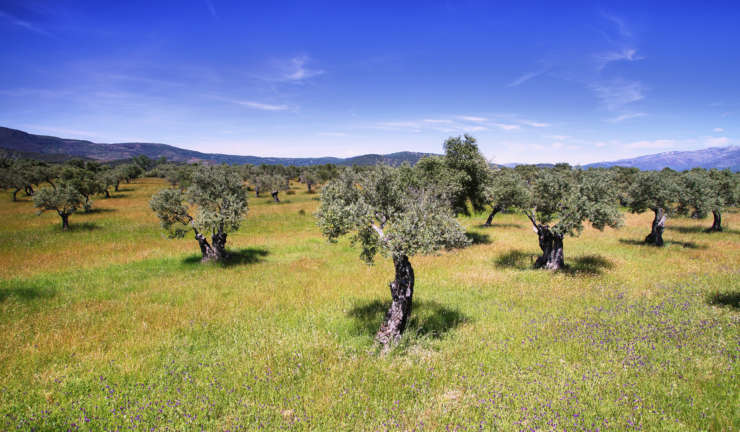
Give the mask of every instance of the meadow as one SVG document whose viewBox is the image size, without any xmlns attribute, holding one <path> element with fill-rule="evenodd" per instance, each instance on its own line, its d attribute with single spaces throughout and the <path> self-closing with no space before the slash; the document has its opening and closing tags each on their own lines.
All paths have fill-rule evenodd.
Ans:
<svg viewBox="0 0 740 432">
<path fill-rule="evenodd" d="M 589 430 L 738 431 L 740 423 L 740 213 L 731 210 L 724 213 L 725 233 L 703 233 L 710 220 L 669 219 L 663 249 L 640 244 L 650 229 L 651 214 L 626 214 L 624 227 L 601 232 L 588 227 L 579 238 L 565 238 L 566 270 L 557 272 L 530 269 L 540 250 L 527 218 L 517 213 L 498 214 L 491 227 L 483 227 L 484 214 L 460 218 L 475 243 L 468 248 L 412 259 L 417 278 L 412 319 L 400 345 L 388 354 L 381 354 L 372 341 L 390 300 L 388 285 L 394 266 L 385 258 L 367 267 L 347 240 L 331 245 L 321 237 L 314 216 L 319 198 L 298 184 L 279 204 L 250 194 L 248 216 L 238 232 L 229 235 L 227 246 L 235 255 L 227 264 L 199 264 L 200 254 L 194 238 L 168 239 L 148 204 L 149 196 L 166 185 L 161 179 L 138 179 L 108 199 L 96 199 L 93 212 L 72 214 L 70 232 L 61 231 L 58 215 L 48 212 L 39 217 L 28 198 L 11 203 L 9 191 L 0 196 L 0 430 L 71 430 Z"/>
</svg>

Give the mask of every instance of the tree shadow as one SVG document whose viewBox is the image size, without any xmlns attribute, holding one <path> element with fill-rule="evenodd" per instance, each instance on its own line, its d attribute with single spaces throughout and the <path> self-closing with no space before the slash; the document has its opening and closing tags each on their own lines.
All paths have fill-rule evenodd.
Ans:
<svg viewBox="0 0 740 432">
<path fill-rule="evenodd" d="M 566 266 L 560 270 L 563 273 L 570 276 L 596 276 L 602 274 L 604 269 L 610 269 L 614 267 L 614 263 L 599 255 L 587 255 L 574 258 L 571 262 L 566 262 Z"/>
<path fill-rule="evenodd" d="M 117 211 L 116 209 L 95 207 L 95 208 L 88 209 L 90 210 L 80 212 L 80 214 L 91 214 L 108 213 Z"/>
<path fill-rule="evenodd" d="M 740 292 L 717 292 L 710 295 L 708 302 L 710 305 L 723 306 L 727 306 L 740 311 Z"/>
<path fill-rule="evenodd" d="M 109 197 L 107 197 L 101 198 L 105 200 L 111 199 L 114 199 L 125 198 L 129 196 L 129 194 L 121 193 L 113 192 L 115 193 L 111 193 Z"/>
<path fill-rule="evenodd" d="M 521 224 L 509 223 L 492 223 L 491 225 L 481 224 L 474 226 L 477 228 L 517 228 L 521 230 L 522 226 Z"/>
<path fill-rule="evenodd" d="M 207 264 L 217 265 L 223 267 L 230 267 L 242 265 L 254 264 L 262 261 L 262 258 L 268 255 L 270 251 L 260 248 L 245 248 L 237 250 L 228 250 L 229 256 L 224 260 Z M 185 264 L 192 265 L 201 264 L 202 254 L 187 256 L 183 261 Z"/>
<path fill-rule="evenodd" d="M 492 242 L 489 235 L 472 231 L 468 231 L 470 232 L 466 232 L 466 234 L 467 238 L 471 240 L 473 245 L 474 244 L 488 244 L 492 243 Z"/>
<path fill-rule="evenodd" d="M 434 301 L 414 301 L 412 308 L 411 316 L 406 327 L 405 333 L 415 335 L 419 337 L 428 337 L 434 339 L 440 339 L 447 333 L 461 324 L 469 322 L 470 318 L 455 309 L 449 308 Z M 346 314 L 354 320 L 353 330 L 356 335 L 374 335 L 378 330 L 385 317 L 389 303 L 377 299 L 358 303 Z"/>
<path fill-rule="evenodd" d="M 705 245 L 689 241 L 684 242 L 672 240 L 664 240 L 664 247 L 679 246 L 683 248 L 694 249 L 705 249 L 709 248 Z M 651 247 L 658 247 L 647 243 L 643 241 L 632 239 L 619 239 L 619 243 L 638 246 Z"/>
<path fill-rule="evenodd" d="M 520 250 L 513 250 L 497 257 L 494 262 L 495 266 L 499 268 L 509 268 L 521 270 L 526 270 L 533 269 L 534 263 L 538 256 L 538 254 L 527 252 Z"/>
<path fill-rule="evenodd" d="M 76 223 L 70 219 L 69 227 L 66 231 L 61 228 L 58 224 L 54 226 L 55 230 L 61 232 L 81 232 L 92 231 L 100 229 L 100 226 L 94 223 L 90 222 L 80 222 Z"/>
<path fill-rule="evenodd" d="M 13 297 L 22 302 L 26 302 L 37 299 L 51 298 L 56 295 L 56 289 L 49 287 L 41 286 L 35 283 L 10 283 L 11 286 L 6 288 L 0 288 L 0 303 L 5 302 L 8 298 Z"/>
<path fill-rule="evenodd" d="M 711 234 L 715 233 L 719 234 L 722 233 L 739 234 L 740 231 L 723 228 L 723 231 L 712 231 L 706 226 L 670 226 L 665 229 L 676 231 L 685 234 L 702 233 Z"/>
</svg>

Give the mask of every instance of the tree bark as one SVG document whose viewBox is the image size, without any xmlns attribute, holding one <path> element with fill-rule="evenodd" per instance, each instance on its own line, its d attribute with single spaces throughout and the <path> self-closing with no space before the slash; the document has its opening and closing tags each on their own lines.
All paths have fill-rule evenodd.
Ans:
<svg viewBox="0 0 740 432">
<path fill-rule="evenodd" d="M 407 324 L 412 308 L 412 302 L 414 283 L 414 274 L 413 269 L 406 255 L 398 257 L 394 256 L 395 278 L 389 285 L 392 298 L 392 303 L 379 330 L 374 339 L 387 349 L 398 342 Z"/>
<path fill-rule="evenodd" d="M 20 190 L 22 190 L 19 188 L 17 188 L 13 191 L 12 196 L 12 201 L 17 201 L 17 195 Z"/>
<path fill-rule="evenodd" d="M 215 233 L 212 237 L 212 244 L 210 244 L 204 235 L 196 231 L 195 237 L 199 244 L 202 255 L 201 262 L 218 261 L 225 259 L 228 255 L 225 249 L 227 234 L 222 232 Z"/>
<path fill-rule="evenodd" d="M 59 213 L 60 216 L 62 221 L 62 229 L 65 231 L 69 229 L 69 224 L 68 217 L 69 219 L 69 214 L 63 213 Z"/>
<path fill-rule="evenodd" d="M 663 246 L 664 242 L 662 236 L 667 218 L 664 208 L 657 208 L 653 210 L 655 214 L 654 219 L 652 223 L 651 233 L 645 238 L 645 243 L 652 245 L 659 246 Z"/>
<path fill-rule="evenodd" d="M 108 188 L 107 188 L 104 190 L 105 194 L 105 198 L 110 198 L 110 194 Z"/>
<path fill-rule="evenodd" d="M 116 181 L 115 185 L 114 186 L 114 190 L 115 192 L 119 192 L 119 187 L 120 181 Z"/>
<path fill-rule="evenodd" d="M 712 226 L 706 231 L 710 232 L 719 232 L 723 231 L 723 229 L 721 225 L 721 214 L 720 210 L 712 210 L 713 216 L 713 222 Z"/>
<path fill-rule="evenodd" d="M 25 192 L 27 196 L 33 196 L 34 192 L 33 187 L 29 185 L 27 186 L 25 186 Z"/>
<path fill-rule="evenodd" d="M 271 194 L 275 202 L 280 202 L 278 195 L 279 191 L 273 191 Z"/>
<path fill-rule="evenodd" d="M 543 254 L 535 261 L 534 268 L 542 268 L 550 270 L 558 270 L 564 267 L 563 235 L 553 232 L 549 226 L 545 225 L 537 225 L 536 227 L 539 240 L 539 244 Z"/>
<path fill-rule="evenodd" d="M 494 218 L 496 214 L 502 210 L 497 204 L 496 206 L 494 206 L 486 221 L 484 225 L 487 226 L 491 226 L 493 218 Z"/>
<path fill-rule="evenodd" d="M 307 185 L 308 193 L 311 193 L 312 191 L 312 184 L 308 182 L 307 181 Z"/>
</svg>

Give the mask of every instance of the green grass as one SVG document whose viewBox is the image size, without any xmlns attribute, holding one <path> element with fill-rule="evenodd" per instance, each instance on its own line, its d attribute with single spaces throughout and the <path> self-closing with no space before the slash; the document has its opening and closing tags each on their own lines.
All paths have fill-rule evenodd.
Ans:
<svg viewBox="0 0 740 432">
<path fill-rule="evenodd" d="M 668 245 L 661 249 L 639 245 L 649 229 L 650 215 L 626 215 L 625 228 L 602 232 L 586 229 L 581 237 L 565 239 L 566 271 L 555 273 L 530 269 L 539 247 L 525 216 L 500 213 L 491 228 L 479 227 L 486 215 L 460 218 L 476 241 L 471 248 L 411 259 L 416 273 L 416 291 L 411 322 L 400 346 L 383 356 L 372 343 L 389 301 L 387 282 L 392 276 L 392 264 L 382 258 L 372 268 L 364 265 L 346 240 L 330 245 L 320 237 L 312 215 L 319 202 L 299 187 L 280 204 L 250 196 L 250 211 L 240 232 L 229 235 L 228 245 L 237 257 L 228 265 L 199 265 L 197 243 L 191 238 L 172 240 L 165 238 L 148 206 L 148 197 L 164 183 L 148 178 L 124 187 L 118 198 L 95 201 L 102 211 L 71 216 L 72 232 L 61 232 L 56 214 L 37 216 L 29 201 L 11 202 L 7 193 L 0 195 L 0 344 L 0 429 L 7 430 L 416 430 L 740 430 L 740 231 L 740 213 L 726 213 L 727 233 L 701 233 L 708 220 L 670 219 L 664 236 Z"/>
</svg>

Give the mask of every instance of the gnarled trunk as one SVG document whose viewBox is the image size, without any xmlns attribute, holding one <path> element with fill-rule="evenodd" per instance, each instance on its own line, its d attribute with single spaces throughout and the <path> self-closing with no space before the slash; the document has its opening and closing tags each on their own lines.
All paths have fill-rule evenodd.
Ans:
<svg viewBox="0 0 740 432">
<path fill-rule="evenodd" d="M 278 195 L 279 191 L 273 191 L 271 194 L 275 202 L 280 202 Z"/>
<path fill-rule="evenodd" d="M 564 267 L 563 239 L 563 235 L 553 232 L 549 226 L 545 225 L 537 225 L 537 232 L 539 240 L 539 244 L 543 254 L 535 261 L 534 268 L 542 268 L 550 270 L 558 270 Z"/>
<path fill-rule="evenodd" d="M 496 214 L 502 210 L 500 206 L 496 205 L 497 206 L 494 206 L 486 221 L 484 225 L 487 226 L 491 226 L 493 218 L 494 218 Z"/>
<path fill-rule="evenodd" d="M 26 186 L 25 187 L 25 192 L 27 196 L 33 196 L 34 192 L 34 190 L 32 186 L 28 185 Z"/>
<path fill-rule="evenodd" d="M 227 234 L 222 232 L 218 232 L 212 235 L 212 241 L 210 244 L 204 235 L 196 231 L 195 237 L 199 244 L 202 254 L 201 262 L 216 261 L 222 260 L 228 257 L 225 247 L 227 236 Z"/>
<path fill-rule="evenodd" d="M 108 189 L 107 187 L 104 191 L 105 195 L 105 198 L 110 198 L 110 194 Z"/>
<path fill-rule="evenodd" d="M 62 221 L 62 229 L 65 230 L 65 231 L 69 229 L 69 224 L 68 217 L 69 219 L 69 214 L 60 212 L 59 215 Z"/>
<path fill-rule="evenodd" d="M 16 188 L 12 193 L 12 201 L 17 201 L 17 197 L 18 191 L 19 193 L 21 189 L 20 188 Z"/>
<path fill-rule="evenodd" d="M 309 182 L 305 183 L 307 184 L 308 193 L 311 193 L 312 191 L 312 184 Z"/>
<path fill-rule="evenodd" d="M 719 232 L 723 231 L 723 229 L 721 225 L 721 212 L 718 210 L 712 210 L 713 216 L 713 222 L 712 226 L 706 231 L 710 232 Z"/>
<path fill-rule="evenodd" d="M 115 192 L 119 192 L 119 189 L 120 181 L 116 181 L 115 185 L 114 186 L 114 190 Z"/>
<path fill-rule="evenodd" d="M 664 242 L 662 236 L 667 218 L 664 208 L 657 208 L 653 210 L 655 214 L 654 219 L 652 223 L 651 233 L 645 238 L 645 243 L 652 245 L 659 246 L 663 246 Z"/>
<path fill-rule="evenodd" d="M 413 269 L 406 255 L 398 257 L 394 256 L 395 278 L 389 285 L 392 298 L 392 303 L 379 330 L 374 339 L 381 344 L 386 349 L 398 342 L 407 324 L 411 312 L 414 283 L 414 274 Z"/>
</svg>

